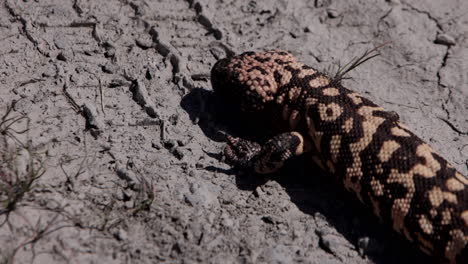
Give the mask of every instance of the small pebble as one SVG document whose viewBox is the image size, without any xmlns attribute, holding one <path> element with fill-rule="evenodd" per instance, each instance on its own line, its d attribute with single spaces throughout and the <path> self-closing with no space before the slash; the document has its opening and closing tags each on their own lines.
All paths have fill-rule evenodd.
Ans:
<svg viewBox="0 0 468 264">
<path fill-rule="evenodd" d="M 113 74 L 117 72 L 119 69 L 119 67 L 118 66 L 114 64 L 109 63 L 107 64 L 102 66 L 102 71 L 105 73 Z"/>
<path fill-rule="evenodd" d="M 186 194 L 184 197 L 185 202 L 192 206 L 196 206 L 202 203 L 203 202 L 203 198 L 199 195 L 190 194 Z"/>
<path fill-rule="evenodd" d="M 130 201 L 125 202 L 124 205 L 126 209 L 133 209 L 134 207 L 134 202 L 130 200 Z"/>
<path fill-rule="evenodd" d="M 261 220 L 266 223 L 269 224 L 275 224 L 275 221 L 273 217 L 269 215 L 265 215 L 267 216 L 262 216 Z"/>
<path fill-rule="evenodd" d="M 96 107 L 92 104 L 87 102 L 82 105 L 82 110 L 86 119 L 86 125 L 88 129 L 94 129 L 101 130 L 104 126 L 104 124 L 102 120 L 100 115 L 98 113 Z"/>
<path fill-rule="evenodd" d="M 335 254 L 338 254 L 340 250 L 339 249 L 341 246 L 342 248 L 342 242 L 336 236 L 332 235 L 323 235 L 325 236 L 321 236 L 320 239 L 319 243 L 320 247 L 328 252 Z"/>
<path fill-rule="evenodd" d="M 57 59 L 61 61 L 65 61 L 66 62 L 68 60 L 66 54 L 64 52 L 60 52 L 57 56 Z"/>
<path fill-rule="evenodd" d="M 181 139 L 177 140 L 178 145 L 181 147 L 182 147 L 188 144 L 188 140 L 179 140 Z"/>
<path fill-rule="evenodd" d="M 226 50 L 221 49 L 221 48 L 216 46 L 216 47 L 211 48 L 210 50 L 211 54 L 215 57 L 216 60 L 226 57 L 227 55 L 225 51 Z"/>
<path fill-rule="evenodd" d="M 158 78 L 157 73 L 155 68 L 151 68 L 147 69 L 147 70 L 145 74 L 145 78 L 148 80 L 151 80 L 156 78 L 157 76 Z"/>
<path fill-rule="evenodd" d="M 360 255 L 364 255 L 364 252 L 368 249 L 370 240 L 369 237 L 362 237 L 358 239 L 358 250 Z"/>
<path fill-rule="evenodd" d="M 106 58 L 113 57 L 115 56 L 115 52 L 116 52 L 115 48 L 109 48 L 104 54 L 104 55 Z"/>
<path fill-rule="evenodd" d="M 171 139 L 164 141 L 164 147 L 169 150 L 171 150 L 176 146 L 177 142 L 174 140 Z"/>
<path fill-rule="evenodd" d="M 122 190 L 118 190 L 115 195 L 116 199 L 119 200 L 124 200 L 124 194 Z"/>
<path fill-rule="evenodd" d="M 328 9 L 327 10 L 327 14 L 329 18 L 336 18 L 340 15 L 338 11 L 336 9 L 330 8 Z"/>
<path fill-rule="evenodd" d="M 455 39 L 451 36 L 447 34 L 438 34 L 436 38 L 434 42 L 434 43 L 438 44 L 445 45 L 449 46 L 454 45 L 456 44 Z"/>
<path fill-rule="evenodd" d="M 184 158 L 185 155 L 183 149 L 182 149 L 178 147 L 176 147 L 172 152 L 172 153 L 176 158 L 180 160 Z M 186 164 L 185 166 L 183 166 L 184 169 L 188 169 L 187 168 Z"/>
<path fill-rule="evenodd" d="M 221 217 L 222 219 L 221 224 L 225 227 L 232 227 L 234 225 L 234 221 L 230 218 L 229 217 L 227 214 L 222 214 Z"/>
<path fill-rule="evenodd" d="M 123 168 L 117 168 L 116 171 L 117 176 L 121 179 L 127 181 L 130 185 L 130 183 L 134 183 L 133 184 L 137 182 L 137 178 L 135 174 L 131 171 L 127 170 Z"/>
<path fill-rule="evenodd" d="M 176 126 L 179 120 L 179 116 L 178 114 L 174 114 L 172 115 L 168 118 L 168 122 L 169 121 L 171 125 Z"/>
<path fill-rule="evenodd" d="M 126 240 L 128 239 L 128 235 L 126 231 L 122 229 L 119 229 L 118 231 L 114 233 L 114 236 L 116 239 L 121 241 Z"/>
<path fill-rule="evenodd" d="M 154 149 L 159 150 L 162 148 L 160 144 L 156 142 L 152 142 L 151 144 L 152 148 L 156 148 Z"/>
<path fill-rule="evenodd" d="M 60 37 L 59 37 L 55 39 L 54 38 L 54 43 L 57 48 L 60 49 L 66 49 L 68 46 L 68 44 L 66 40 Z"/>
<path fill-rule="evenodd" d="M 153 43 L 151 39 L 144 38 L 140 38 L 136 40 L 136 44 L 141 47 L 144 48 L 151 48 L 153 45 Z"/>
</svg>

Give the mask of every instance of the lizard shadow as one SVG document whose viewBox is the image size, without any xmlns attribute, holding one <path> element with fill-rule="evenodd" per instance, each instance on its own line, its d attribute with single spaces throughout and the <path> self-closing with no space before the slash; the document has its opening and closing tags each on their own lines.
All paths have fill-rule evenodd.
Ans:
<svg viewBox="0 0 468 264">
<path fill-rule="evenodd" d="M 234 169 L 222 169 L 214 166 L 206 167 L 205 170 L 220 172 L 235 176 L 236 185 L 240 189 L 254 192 L 256 188 L 266 183 L 269 179 L 277 181 L 285 190 L 294 204 L 304 213 L 316 219 L 325 217 L 330 226 L 352 243 L 357 250 L 361 249 L 365 256 L 374 262 L 380 264 L 402 263 L 406 264 L 419 263 L 437 263 L 433 259 L 421 252 L 418 248 L 397 235 L 385 225 L 379 223 L 379 219 L 375 216 L 351 194 L 346 191 L 333 179 L 310 161 L 306 155 L 289 160 L 281 170 L 271 175 L 266 176 L 250 175 Z M 182 99 L 181 106 L 201 129 L 206 136 L 212 140 L 219 142 L 225 141 L 225 134 L 261 142 L 274 135 L 275 131 L 264 131 L 265 124 L 260 120 L 234 112 L 226 105 L 220 102 L 211 91 L 200 89 L 194 89 Z M 218 153 L 206 153 L 219 161 L 222 155 Z M 332 253 L 329 248 L 324 247 L 323 243 L 319 242 L 323 249 Z M 317 229 L 315 233 L 321 233 Z"/>
</svg>

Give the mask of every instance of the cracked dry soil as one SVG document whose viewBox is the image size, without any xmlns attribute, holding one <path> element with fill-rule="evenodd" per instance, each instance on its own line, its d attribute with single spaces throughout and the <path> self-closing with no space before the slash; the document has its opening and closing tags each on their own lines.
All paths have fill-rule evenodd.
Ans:
<svg viewBox="0 0 468 264">
<path fill-rule="evenodd" d="M 468 158 L 468 2 L 463 0 L 376 0 L 372 1 L 346 0 L 285 1 L 131 0 L 0 0 L 0 115 L 14 102 L 10 116 L 23 117 L 5 130 L 6 123 L 0 124 L 2 155 L 1 186 L 15 186 L 9 207 L 5 209 L 5 193 L 1 195 L 0 257 L 2 263 L 354 263 L 431 263 L 431 259 L 378 223 L 368 210 L 310 165 L 298 159 L 274 177 L 256 177 L 234 173 L 219 160 L 223 138 L 221 131 L 230 126 L 239 129 L 243 123 L 232 124 L 217 111 L 209 80 L 209 70 L 217 59 L 248 50 L 281 49 L 290 51 L 303 61 L 319 69 L 346 62 L 370 48 L 390 40 L 393 44 L 381 50 L 382 55 L 353 71 L 345 84 L 390 110 L 397 111 L 404 122 L 466 175 Z M 21 184 L 32 175 L 39 175 L 40 165 L 47 170 L 30 185 Z"/>
</svg>

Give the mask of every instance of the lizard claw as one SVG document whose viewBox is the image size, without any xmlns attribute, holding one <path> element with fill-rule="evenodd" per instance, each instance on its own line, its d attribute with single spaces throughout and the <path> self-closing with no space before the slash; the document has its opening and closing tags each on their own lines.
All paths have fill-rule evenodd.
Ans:
<svg viewBox="0 0 468 264">
<path fill-rule="evenodd" d="M 224 150 L 224 154 L 226 158 L 226 162 L 229 164 L 244 167 L 246 167 L 250 160 L 260 152 L 261 148 L 259 144 L 254 142 L 234 137 L 227 135 L 227 142 L 226 146 Z"/>
</svg>

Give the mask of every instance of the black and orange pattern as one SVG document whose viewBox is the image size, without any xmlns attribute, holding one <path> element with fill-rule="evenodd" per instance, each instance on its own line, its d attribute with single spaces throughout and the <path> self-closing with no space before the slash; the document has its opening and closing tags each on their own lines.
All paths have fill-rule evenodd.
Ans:
<svg viewBox="0 0 468 264">
<path fill-rule="evenodd" d="M 295 155 L 312 152 L 313 159 L 325 170 L 336 176 L 346 189 L 355 193 L 362 202 L 372 208 L 375 214 L 408 239 L 415 242 L 425 252 L 436 256 L 446 263 L 468 263 L 468 179 L 462 175 L 428 145 L 400 123 L 397 113 L 387 111 L 316 70 L 298 61 L 289 53 L 281 51 L 250 52 L 218 61 L 212 69 L 212 82 L 215 92 L 229 100 L 245 112 L 267 117 L 275 116 L 289 131 L 278 135 L 262 146 L 239 139 L 229 138 L 225 153 L 229 163 L 249 168 L 259 173 L 269 173 L 279 169 L 286 160 Z M 250 152 L 246 146 L 255 146 Z"/>
</svg>

